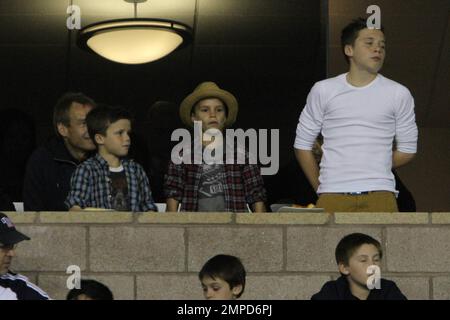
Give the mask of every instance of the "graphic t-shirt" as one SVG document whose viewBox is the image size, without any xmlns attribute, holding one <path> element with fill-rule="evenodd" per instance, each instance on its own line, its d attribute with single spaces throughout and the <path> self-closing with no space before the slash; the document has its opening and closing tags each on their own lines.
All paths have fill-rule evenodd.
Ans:
<svg viewBox="0 0 450 320">
<path fill-rule="evenodd" d="M 207 212 L 221 211 L 225 211 L 225 203 L 223 185 L 223 165 L 217 164 L 202 164 L 202 173 L 200 181 L 200 185 L 198 198 L 198 211 Z"/>
<path fill-rule="evenodd" d="M 128 189 L 127 178 L 122 164 L 120 167 L 116 168 L 109 167 L 110 173 L 111 184 L 112 190 L 111 189 L 112 200 L 111 198 L 112 208 L 118 211 L 131 211 L 130 204 L 128 193 Z"/>
</svg>

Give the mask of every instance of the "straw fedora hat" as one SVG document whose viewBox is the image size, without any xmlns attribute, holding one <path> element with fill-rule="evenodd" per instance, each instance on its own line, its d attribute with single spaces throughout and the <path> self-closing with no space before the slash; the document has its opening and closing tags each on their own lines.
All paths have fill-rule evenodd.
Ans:
<svg viewBox="0 0 450 320">
<path fill-rule="evenodd" d="M 221 89 L 213 82 L 203 82 L 196 87 L 195 90 L 182 101 L 180 107 L 180 117 L 184 124 L 190 127 L 193 127 L 193 122 L 191 119 L 191 112 L 194 105 L 199 101 L 204 99 L 213 98 L 217 98 L 221 100 L 226 104 L 228 110 L 228 114 L 224 126 L 227 127 L 231 126 L 236 120 L 238 109 L 238 103 L 235 97 L 229 92 L 225 90 Z"/>
</svg>

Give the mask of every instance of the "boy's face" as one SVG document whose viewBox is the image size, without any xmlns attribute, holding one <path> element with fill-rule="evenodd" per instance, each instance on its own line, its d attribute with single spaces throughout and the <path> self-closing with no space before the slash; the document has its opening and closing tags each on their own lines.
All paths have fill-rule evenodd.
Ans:
<svg viewBox="0 0 450 320">
<path fill-rule="evenodd" d="M 226 116 L 225 107 L 223 103 L 220 99 L 214 98 L 210 98 L 201 100 L 197 103 L 191 116 L 192 121 L 202 121 L 202 128 L 203 132 L 209 129 L 214 128 L 222 131 L 224 128 L 224 124 L 226 120 Z"/>
<path fill-rule="evenodd" d="M 203 292 L 205 299 L 210 300 L 208 299 L 215 300 L 231 300 L 236 299 L 236 297 L 242 290 L 242 286 L 240 285 L 230 288 L 230 285 L 225 281 L 217 277 L 215 279 L 205 276 L 201 281 Z"/>
<path fill-rule="evenodd" d="M 86 122 L 86 117 L 89 112 L 93 108 L 91 105 L 87 104 L 84 105 L 73 101 L 69 109 L 69 125 L 67 126 L 61 123 L 58 124 L 58 131 L 64 138 L 67 143 L 71 145 L 72 148 L 85 152 L 95 150 L 95 146 L 93 142 L 90 138 L 88 132 Z"/>
<path fill-rule="evenodd" d="M 110 124 L 106 131 L 106 137 L 100 134 L 96 134 L 95 139 L 99 146 L 103 146 L 106 152 L 117 157 L 122 157 L 127 155 L 131 144 L 130 134 L 131 130 L 131 124 L 130 120 L 126 119 L 120 119 L 115 122 Z"/>
<path fill-rule="evenodd" d="M 385 57 L 385 40 L 384 33 L 378 29 L 367 29 L 367 28 L 359 31 L 358 35 L 353 46 L 349 45 L 345 45 L 345 53 L 350 59 L 350 63 L 352 67 L 355 67 L 359 70 L 363 70 L 376 75 L 383 65 Z"/>
<path fill-rule="evenodd" d="M 346 275 L 349 282 L 354 284 L 360 287 L 365 287 L 368 291 L 367 284 L 367 280 L 370 275 L 367 274 L 368 267 L 372 265 L 380 266 L 381 260 L 380 253 L 375 245 L 369 244 L 363 244 L 356 250 L 349 260 L 348 265 L 345 265 L 342 263 L 339 264 L 339 270 L 342 274 Z"/>
</svg>

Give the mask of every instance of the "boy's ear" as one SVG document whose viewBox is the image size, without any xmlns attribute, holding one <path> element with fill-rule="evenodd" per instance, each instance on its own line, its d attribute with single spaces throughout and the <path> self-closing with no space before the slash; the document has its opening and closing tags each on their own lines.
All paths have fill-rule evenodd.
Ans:
<svg viewBox="0 0 450 320">
<path fill-rule="evenodd" d="M 348 275 L 349 273 L 348 266 L 347 266 L 343 263 L 339 263 L 338 268 L 339 266 L 339 271 L 341 274 Z"/>
<path fill-rule="evenodd" d="M 96 144 L 100 145 L 104 144 L 105 137 L 103 135 L 99 134 L 95 134 L 95 136 L 94 136 Z"/>
<path fill-rule="evenodd" d="M 63 123 L 59 122 L 58 124 L 57 122 L 57 128 L 58 132 L 62 137 L 66 137 L 68 133 L 68 129 Z"/>
<path fill-rule="evenodd" d="M 348 58 L 352 57 L 353 55 L 353 48 L 352 46 L 347 44 L 346 46 L 345 44 L 344 51 Z"/>
<path fill-rule="evenodd" d="M 243 288 L 241 284 L 235 286 L 231 289 L 233 296 L 237 297 L 242 291 Z"/>
</svg>

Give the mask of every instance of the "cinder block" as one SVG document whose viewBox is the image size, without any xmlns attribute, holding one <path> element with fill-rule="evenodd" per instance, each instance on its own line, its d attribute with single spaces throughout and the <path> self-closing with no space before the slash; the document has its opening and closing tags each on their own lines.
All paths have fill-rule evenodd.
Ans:
<svg viewBox="0 0 450 320">
<path fill-rule="evenodd" d="M 390 280 L 394 281 L 405 296 L 410 300 L 430 300 L 430 287 L 429 278 L 423 277 L 401 277 L 395 276 L 395 277 L 387 275 L 385 277 L 382 273 L 382 277 Z"/>
<path fill-rule="evenodd" d="M 318 293 L 324 283 L 331 280 L 329 276 L 315 275 L 287 275 L 280 274 L 276 275 L 248 275 L 246 281 L 246 288 L 244 293 L 241 298 L 245 300 L 278 300 L 282 299 L 297 300 L 309 300 L 313 294 Z"/>
<path fill-rule="evenodd" d="M 435 224 L 450 224 L 450 212 L 436 212 L 432 213 L 432 223 Z"/>
<path fill-rule="evenodd" d="M 67 280 L 70 275 L 69 274 L 65 275 L 39 275 L 38 284 L 52 299 L 57 300 L 65 300 L 69 290 L 67 286 Z"/>
<path fill-rule="evenodd" d="M 181 213 L 167 213 L 142 213 L 138 218 L 139 223 L 151 223 L 184 224 L 227 224 L 232 222 L 233 213 L 209 213 L 199 212 L 189 213 L 185 212 Z"/>
<path fill-rule="evenodd" d="M 351 212 L 347 213 L 335 213 L 334 215 L 336 224 L 428 224 L 429 214 L 424 212 L 404 213 L 397 212 L 393 213 L 377 212 L 363 212 L 359 213 L 355 212 Z"/>
<path fill-rule="evenodd" d="M 129 212 L 97 212 L 82 211 L 78 212 L 40 212 L 40 223 L 87 223 L 91 224 L 96 223 L 129 223 L 133 221 L 133 213 Z"/>
<path fill-rule="evenodd" d="M 252 214 L 236 214 L 236 222 L 239 224 L 266 224 L 289 225 L 293 225 L 298 224 L 303 225 L 320 224 L 320 225 L 328 223 L 330 218 L 330 214 L 326 213 L 254 213 Z"/>
<path fill-rule="evenodd" d="M 185 267 L 185 253 L 184 232 L 184 228 L 164 227 L 90 227 L 90 271 L 125 272 L 143 272 L 147 271 L 164 272 L 175 272 L 184 271 Z"/>
<path fill-rule="evenodd" d="M 108 287 L 112 292 L 115 300 L 134 300 L 134 276 L 118 275 L 104 275 L 82 274 L 82 279 L 91 279 L 99 281 Z M 67 286 L 67 280 L 70 275 L 39 275 L 39 286 L 49 294 L 52 299 L 59 300 L 65 300 L 69 290 Z"/>
<path fill-rule="evenodd" d="M 137 300 L 198 300 L 203 299 L 202 287 L 196 274 L 182 274 L 178 275 L 170 274 L 156 274 L 154 275 L 147 275 L 137 276 Z"/>
<path fill-rule="evenodd" d="M 247 271 L 259 272 L 270 271 L 281 271 L 283 258 L 282 231 L 282 227 L 235 227 L 231 228 L 223 227 L 201 227 L 195 228 L 193 227 L 188 229 L 188 236 L 189 240 L 188 249 L 188 270 L 198 272 L 206 261 L 217 254 L 230 254 L 239 257 L 242 261 Z"/>
<path fill-rule="evenodd" d="M 71 227 L 55 226 L 50 227 L 46 226 L 22 226 L 20 231 L 29 236 L 32 240 L 20 242 L 17 251 L 17 255 L 14 259 L 13 266 L 15 270 L 24 271 L 54 271 L 65 272 L 68 266 L 73 265 L 78 265 L 83 271 L 86 266 L 86 228 L 74 226 Z"/>
<path fill-rule="evenodd" d="M 450 275 L 446 275 L 448 276 L 440 277 L 435 277 L 432 282 L 433 284 L 433 299 L 438 300 L 450 300 Z"/>
<path fill-rule="evenodd" d="M 35 212 L 4 212 L 10 219 L 14 224 L 34 223 L 38 214 Z"/>
<path fill-rule="evenodd" d="M 300 271 L 323 272 L 337 272 L 337 267 L 335 257 L 335 249 L 339 241 L 346 235 L 357 232 L 370 235 L 381 242 L 381 229 L 377 228 L 371 228 L 354 226 L 352 227 L 333 228 L 331 227 L 287 227 L 287 271 Z"/>
<path fill-rule="evenodd" d="M 387 228 L 386 253 L 387 271 L 394 272 L 446 272 L 450 271 L 450 228 L 428 228 L 408 227 L 400 228 L 391 227 Z"/>
</svg>

